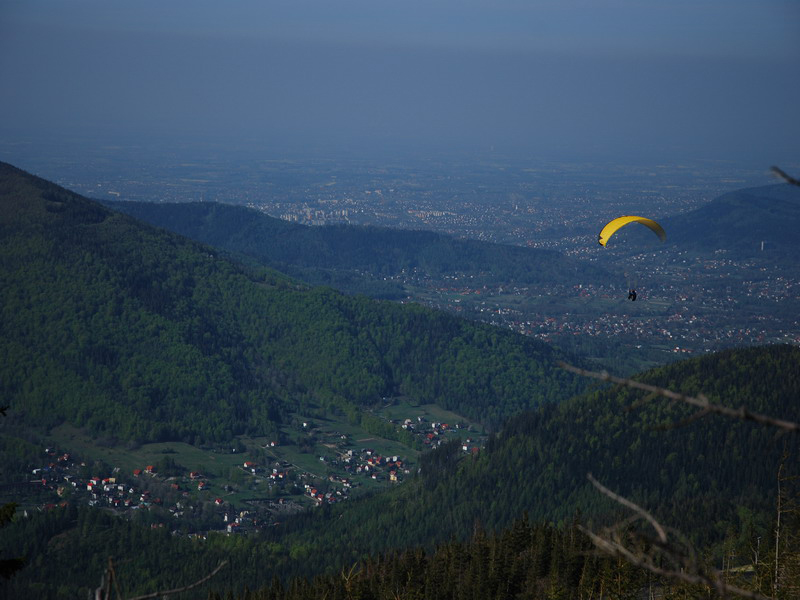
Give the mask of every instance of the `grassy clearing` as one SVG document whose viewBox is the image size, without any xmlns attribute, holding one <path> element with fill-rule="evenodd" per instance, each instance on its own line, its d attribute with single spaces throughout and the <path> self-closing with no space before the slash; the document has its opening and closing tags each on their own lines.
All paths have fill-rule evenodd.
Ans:
<svg viewBox="0 0 800 600">
<path fill-rule="evenodd" d="M 474 431 L 479 432 L 484 430 L 480 424 L 471 422 L 459 414 L 444 409 L 434 404 L 427 404 L 419 405 L 413 404 L 402 398 L 389 405 L 384 407 L 378 411 L 380 415 L 388 419 L 403 421 L 404 419 L 410 418 L 417 429 L 429 427 L 432 422 L 448 423 L 451 427 L 458 423 L 464 423 L 468 426 L 471 426 Z M 423 417 L 426 423 L 420 424 L 417 417 Z"/>
</svg>

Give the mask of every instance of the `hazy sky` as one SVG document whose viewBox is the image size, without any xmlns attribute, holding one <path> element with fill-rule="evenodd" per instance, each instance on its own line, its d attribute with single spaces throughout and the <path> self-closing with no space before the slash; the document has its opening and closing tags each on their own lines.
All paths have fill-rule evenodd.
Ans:
<svg viewBox="0 0 800 600">
<path fill-rule="evenodd" d="M 50 133 L 113 140 L 152 139 L 222 141 L 250 140 L 278 153 L 283 147 L 347 149 L 367 154 L 394 148 L 428 151 L 529 153 L 560 156 L 742 159 L 784 164 L 800 159 L 800 0 L 226 0 L 0 0 L 0 135 L 14 139 Z"/>
</svg>

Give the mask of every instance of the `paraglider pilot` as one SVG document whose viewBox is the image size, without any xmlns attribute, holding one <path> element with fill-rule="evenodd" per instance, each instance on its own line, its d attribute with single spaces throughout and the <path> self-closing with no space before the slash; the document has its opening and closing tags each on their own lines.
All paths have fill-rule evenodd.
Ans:
<svg viewBox="0 0 800 600">
<path fill-rule="evenodd" d="M 631 301 L 635 301 L 637 297 L 637 294 L 635 290 L 634 289 L 630 289 L 629 292 L 628 297 Z"/>
</svg>

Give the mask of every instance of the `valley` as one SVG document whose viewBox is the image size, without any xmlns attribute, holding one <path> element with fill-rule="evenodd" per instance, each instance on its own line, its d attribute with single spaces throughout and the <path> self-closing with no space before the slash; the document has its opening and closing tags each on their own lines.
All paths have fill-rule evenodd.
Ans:
<svg viewBox="0 0 800 600">
<path fill-rule="evenodd" d="M 640 264 L 647 277 L 641 277 L 638 287 L 639 299 L 635 304 L 626 300 L 627 287 L 623 275 L 617 283 L 536 286 L 473 286 L 456 278 L 446 282 L 399 276 L 399 280 L 415 300 L 432 307 L 511 329 L 575 352 L 597 355 L 599 366 L 612 366 L 618 373 L 627 374 L 685 357 L 734 347 L 780 343 L 800 344 L 800 272 L 781 265 L 765 265 L 753 260 L 726 260 L 697 257 L 676 259 L 675 253 L 666 252 L 667 257 L 646 257 Z"/>
<path fill-rule="evenodd" d="M 101 439 L 65 423 L 52 429 L 45 435 L 34 435 L 42 457 L 29 474 L 6 471 L 5 479 L 16 482 L 0 486 L 0 502 L 15 501 L 24 510 L 42 510 L 64 501 L 110 509 L 121 516 L 132 517 L 132 511 L 146 509 L 154 522 L 167 523 L 183 533 L 206 534 L 210 530 L 232 533 L 230 525 L 242 513 L 248 514 L 247 527 L 236 528 L 239 534 L 276 526 L 288 515 L 324 504 L 334 504 L 397 485 L 417 473 L 419 452 L 433 450 L 446 441 L 459 441 L 464 455 L 478 453 L 488 438 L 482 427 L 435 405 L 412 405 L 404 398 L 386 399 L 384 405 L 372 412 L 397 439 L 386 438 L 336 418 L 292 416 L 292 425 L 283 427 L 272 437 L 236 436 L 226 447 L 198 447 L 178 441 L 134 444 L 109 437 Z"/>
<path fill-rule="evenodd" d="M 800 105 L 798 1 L 682 2 L 350 2 L 10 1 L 0 7 L 0 600 L 799 600 L 800 588 Z"/>
<path fill-rule="evenodd" d="M 641 380 L 797 421 L 796 269 L 777 252 L 745 256 L 721 237 L 716 249 L 638 246 L 653 241 L 621 234 L 618 246 L 587 261 L 549 250 L 499 245 L 427 233 L 352 227 L 309 228 L 264 217 L 260 212 L 216 204 L 126 205 L 138 220 L 7 165 L 0 165 L 0 197 L 9 209 L 0 218 L 3 264 L 2 393 L 11 400 L 0 433 L 4 461 L 0 495 L 19 505 L 20 516 L 0 539 L 0 553 L 23 547 L 25 554 L 74 572 L 69 593 L 87 589 L 109 556 L 126 557 L 132 574 L 148 572 L 147 561 L 193 560 L 183 574 L 210 572 L 225 555 L 239 564 L 218 591 L 242 581 L 261 587 L 356 566 L 388 551 L 427 552 L 450 539 L 480 549 L 483 528 L 502 538 L 519 517 L 553 525 L 555 538 L 572 531 L 564 556 L 585 552 L 587 538 L 576 537 L 578 513 L 588 526 L 601 527 L 618 511 L 586 481 L 589 472 L 666 522 L 678 522 L 712 562 L 742 552 L 769 529 L 776 495 L 772 481 L 796 446 L 790 439 L 779 449 L 770 432 L 742 423 L 699 422 L 682 407 L 649 402 L 627 391 L 586 381 L 558 366 L 564 362 L 634 374 Z M 314 284 L 323 279 L 389 283 L 404 294 L 384 301 Z M 622 298 L 633 272 L 641 298 L 633 303 Z M 161 567 L 141 587 L 164 587 L 167 570 Z M 13 590 L 29 590 L 41 584 L 26 575 L 15 578 Z M 586 572 L 588 588 L 604 589 L 606 577 Z M 186 236 L 143 222 L 161 217 Z M 774 236 L 775 249 L 792 248 L 793 236 Z M 133 556 L 127 548 L 151 545 L 159 552 Z M 99 536 L 116 544 L 101 550 L 91 542 Z M 557 563 L 548 563 L 548 577 L 560 582 Z M 75 573 L 73 554 L 88 566 Z M 755 464 L 742 463 L 745 456 L 761 456 Z M 640 574 L 625 579 L 636 590 Z M 771 204 L 769 189 L 758 197 Z"/>
<path fill-rule="evenodd" d="M 505 327 L 593 358 L 598 365 L 626 375 L 676 359 L 750 344 L 797 343 L 800 272 L 792 257 L 798 250 L 792 228 L 798 219 L 799 195 L 789 186 L 775 185 L 727 193 L 690 211 L 666 217 L 669 233 L 663 246 L 646 229 L 634 226 L 618 231 L 610 247 L 599 247 L 589 234 L 561 239 L 563 254 L 537 248 L 485 243 L 428 232 L 336 225 L 310 227 L 288 223 L 225 204 L 110 203 L 114 208 L 240 255 L 246 255 L 316 285 L 328 285 L 349 293 L 359 293 L 406 302 L 417 302 L 464 317 Z M 586 214 L 597 220 L 610 205 L 600 203 Z M 638 288 L 639 302 L 626 301 L 629 288 Z M 749 228 L 729 224 L 747 221 Z M 669 203 L 659 202 L 661 212 Z"/>
</svg>

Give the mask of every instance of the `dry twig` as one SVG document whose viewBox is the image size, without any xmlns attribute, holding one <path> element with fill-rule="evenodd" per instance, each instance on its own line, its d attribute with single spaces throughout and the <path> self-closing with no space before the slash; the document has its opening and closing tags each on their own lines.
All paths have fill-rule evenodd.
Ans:
<svg viewBox="0 0 800 600">
<path fill-rule="evenodd" d="M 193 583 L 183 587 L 170 590 L 156 592 L 131 598 L 128 600 L 146 600 L 175 594 L 187 591 L 196 587 L 204 583 L 213 577 L 229 562 L 226 560 L 220 563 L 213 571 L 201 579 Z"/>
<path fill-rule="evenodd" d="M 629 500 L 616 494 L 604 486 L 591 475 L 591 473 L 586 476 L 590 481 L 599 491 L 617 502 L 639 514 L 643 518 L 651 524 L 658 534 L 659 540 L 663 543 L 667 543 L 667 537 L 663 528 L 648 512 Z"/>
<path fill-rule="evenodd" d="M 684 549 L 669 542 L 665 528 L 660 524 L 645 510 L 629 500 L 607 489 L 589 474 L 588 478 L 599 491 L 613 500 L 631 509 L 650 524 L 659 536 L 657 540 L 644 535 L 625 531 L 628 527 L 627 521 L 608 528 L 601 535 L 583 527 L 579 527 L 590 539 L 598 549 L 610 555 L 622 558 L 630 564 L 644 569 L 658 576 L 694 585 L 704 585 L 717 591 L 723 598 L 730 594 L 753 600 L 770 600 L 765 596 L 759 593 L 737 587 L 726 583 L 718 571 L 712 569 L 708 571 L 700 565 L 691 547 Z M 626 541 L 638 542 L 636 550 L 631 550 Z M 664 562 L 672 566 L 664 567 Z"/>
<path fill-rule="evenodd" d="M 792 185 L 800 186 L 800 181 L 790 176 L 776 166 L 771 167 L 771 171 L 786 182 Z"/>
<path fill-rule="evenodd" d="M 225 560 L 220 563 L 213 571 L 199 580 L 189 585 L 174 589 L 155 592 L 130 598 L 127 600 L 147 600 L 172 595 L 191 590 L 201 585 L 209 580 L 217 574 L 229 561 Z M 101 582 L 101 586 L 95 590 L 95 600 L 110 600 L 111 596 L 111 588 L 112 580 L 115 585 L 117 593 L 117 597 L 121 598 L 119 587 L 116 580 L 116 576 L 113 567 L 112 561 L 109 557 L 109 566 Z"/>
<path fill-rule="evenodd" d="M 637 514 L 634 520 L 645 519 L 657 534 L 655 538 L 630 530 L 631 519 L 620 522 L 598 534 L 584 527 L 579 527 L 600 550 L 661 577 L 694 585 L 703 585 L 715 590 L 723 597 L 732 595 L 753 600 L 769 600 L 765 595 L 728 584 L 717 570 L 704 568 L 697 559 L 694 549 L 687 543 L 682 547 L 669 541 L 665 528 L 648 512 L 630 500 L 613 492 L 604 486 L 589 473 L 588 480 L 603 494 Z M 641 390 L 698 408 L 698 412 L 676 425 L 684 425 L 712 413 L 743 420 L 747 420 L 774 427 L 786 432 L 799 432 L 799 424 L 748 411 L 743 407 L 735 409 L 711 403 L 703 396 L 690 396 L 630 379 L 616 377 L 604 372 L 593 372 L 560 362 L 561 367 L 573 373 Z"/>
<path fill-rule="evenodd" d="M 577 374 L 646 391 L 672 400 L 685 403 L 701 409 L 691 420 L 713 413 L 741 420 L 747 420 L 775 427 L 786 432 L 800 432 L 800 424 L 752 412 L 743 407 L 735 409 L 720 405 L 711 403 L 703 396 L 690 396 L 630 379 L 613 376 L 604 371 L 600 372 L 590 371 L 561 362 L 560 367 Z"/>
</svg>

